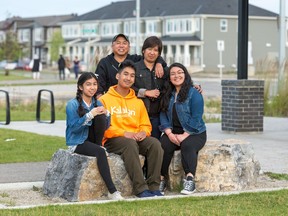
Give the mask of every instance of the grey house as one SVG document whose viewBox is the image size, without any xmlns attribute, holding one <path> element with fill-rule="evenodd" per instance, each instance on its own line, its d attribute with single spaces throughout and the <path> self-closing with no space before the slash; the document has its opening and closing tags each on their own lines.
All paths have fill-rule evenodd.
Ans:
<svg viewBox="0 0 288 216">
<path fill-rule="evenodd" d="M 23 59 L 24 58 L 32 59 L 35 53 L 41 59 L 42 63 L 49 63 L 50 59 L 49 50 L 50 46 L 49 42 L 51 41 L 52 36 L 55 31 L 62 31 L 58 23 L 63 21 L 68 20 L 76 16 L 76 15 L 72 14 L 67 15 L 56 15 L 36 17 L 25 18 L 19 17 L 14 17 L 1 22 L 0 25 L 0 42 L 5 39 L 5 31 L 13 31 L 17 35 L 18 43 L 22 46 L 24 53 Z"/>
<path fill-rule="evenodd" d="M 181 0 L 177 1 L 173 0 L 141 0 L 140 25 L 140 47 L 145 38 L 152 35 L 156 35 L 162 39 L 164 47 L 162 55 L 166 60 L 168 64 L 176 61 L 188 66 L 191 72 L 200 71 L 218 71 L 220 67 L 224 71 L 231 71 L 236 70 L 237 66 L 238 10 L 238 0 Z M 88 64 L 90 69 L 93 70 L 99 59 L 109 53 L 113 36 L 119 33 L 123 33 L 129 36 L 131 45 L 130 53 L 135 53 L 136 41 L 136 20 L 135 16 L 136 0 L 116 2 L 61 23 L 62 35 L 66 42 L 63 52 L 72 59 L 76 55 L 81 59 Z M 258 64 L 268 59 L 276 60 L 278 49 L 278 37 L 277 14 L 249 4 L 249 31 L 248 60 L 249 66 L 252 70 Z"/>
</svg>

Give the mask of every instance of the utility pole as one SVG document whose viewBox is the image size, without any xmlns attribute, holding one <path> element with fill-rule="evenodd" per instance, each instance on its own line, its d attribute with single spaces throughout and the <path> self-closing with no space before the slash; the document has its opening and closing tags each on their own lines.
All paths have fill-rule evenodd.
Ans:
<svg viewBox="0 0 288 216">
<path fill-rule="evenodd" d="M 140 42 L 139 43 L 140 39 L 140 0 L 136 0 L 136 45 L 135 43 L 136 50 L 136 54 L 140 54 L 139 44 Z"/>
<path fill-rule="evenodd" d="M 279 58 L 278 77 L 278 90 L 280 90 L 282 85 L 280 84 L 283 82 L 284 78 L 284 74 L 286 59 L 285 51 L 286 45 L 286 25 L 285 10 L 286 8 L 285 4 L 285 0 L 278 0 L 280 1 L 279 14 Z"/>
</svg>

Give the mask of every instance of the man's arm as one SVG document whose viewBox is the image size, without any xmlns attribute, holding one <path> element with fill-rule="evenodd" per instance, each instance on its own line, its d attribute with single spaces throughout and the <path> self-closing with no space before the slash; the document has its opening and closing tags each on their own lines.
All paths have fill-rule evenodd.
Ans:
<svg viewBox="0 0 288 216">
<path fill-rule="evenodd" d="M 107 86 L 108 82 L 107 73 L 107 68 L 105 66 L 104 62 L 104 58 L 102 58 L 98 64 L 96 69 L 95 73 L 98 78 L 98 88 L 96 93 L 97 97 L 98 98 L 105 93 Z"/>
</svg>

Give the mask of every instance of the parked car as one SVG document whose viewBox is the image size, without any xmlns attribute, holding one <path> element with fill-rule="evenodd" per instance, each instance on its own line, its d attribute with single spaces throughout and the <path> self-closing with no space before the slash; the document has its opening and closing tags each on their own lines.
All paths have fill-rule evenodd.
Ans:
<svg viewBox="0 0 288 216">
<path fill-rule="evenodd" d="M 6 60 L 2 60 L 1 62 L 0 60 L 0 69 L 5 69 L 5 67 L 7 63 L 7 61 Z"/>
<path fill-rule="evenodd" d="M 2 60 L 0 63 L 0 69 L 5 69 L 6 71 L 6 69 L 10 70 L 14 70 L 16 68 L 17 64 L 16 62 L 10 62 L 6 60 Z"/>
<path fill-rule="evenodd" d="M 23 70 L 30 71 L 31 69 L 29 66 L 29 62 L 31 61 L 27 60 L 22 61 L 24 60 L 19 60 L 15 69 L 19 70 Z"/>
</svg>

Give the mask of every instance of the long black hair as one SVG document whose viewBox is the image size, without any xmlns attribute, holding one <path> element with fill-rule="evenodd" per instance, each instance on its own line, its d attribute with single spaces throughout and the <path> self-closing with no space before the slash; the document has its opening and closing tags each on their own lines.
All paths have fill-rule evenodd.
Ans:
<svg viewBox="0 0 288 216">
<path fill-rule="evenodd" d="M 177 67 L 181 68 L 184 72 L 185 78 L 177 97 L 177 101 L 181 103 L 182 102 L 183 102 L 187 99 L 189 91 L 192 85 L 193 87 L 193 82 L 189 73 L 186 67 L 180 63 L 174 63 L 172 64 L 171 64 L 168 70 L 169 76 L 170 78 L 170 74 L 171 70 L 173 67 Z M 160 103 L 161 111 L 167 111 L 169 106 L 169 102 L 172 95 L 172 93 L 175 89 L 175 87 L 171 82 L 169 77 L 169 82 L 166 82 L 164 94 L 162 98 Z"/>
<path fill-rule="evenodd" d="M 79 103 L 78 112 L 79 116 L 81 117 L 85 115 L 87 113 L 82 105 L 82 92 L 83 92 L 80 88 L 81 85 L 83 88 L 83 84 L 88 80 L 92 78 L 94 78 L 97 82 L 98 84 L 98 80 L 95 74 L 96 73 L 90 72 L 83 72 L 78 79 L 77 83 L 77 87 L 76 98 Z M 95 103 L 96 103 L 97 100 L 96 93 L 92 96 L 95 98 Z M 95 105 L 93 106 L 97 106 L 97 104 L 93 104 Z"/>
</svg>

